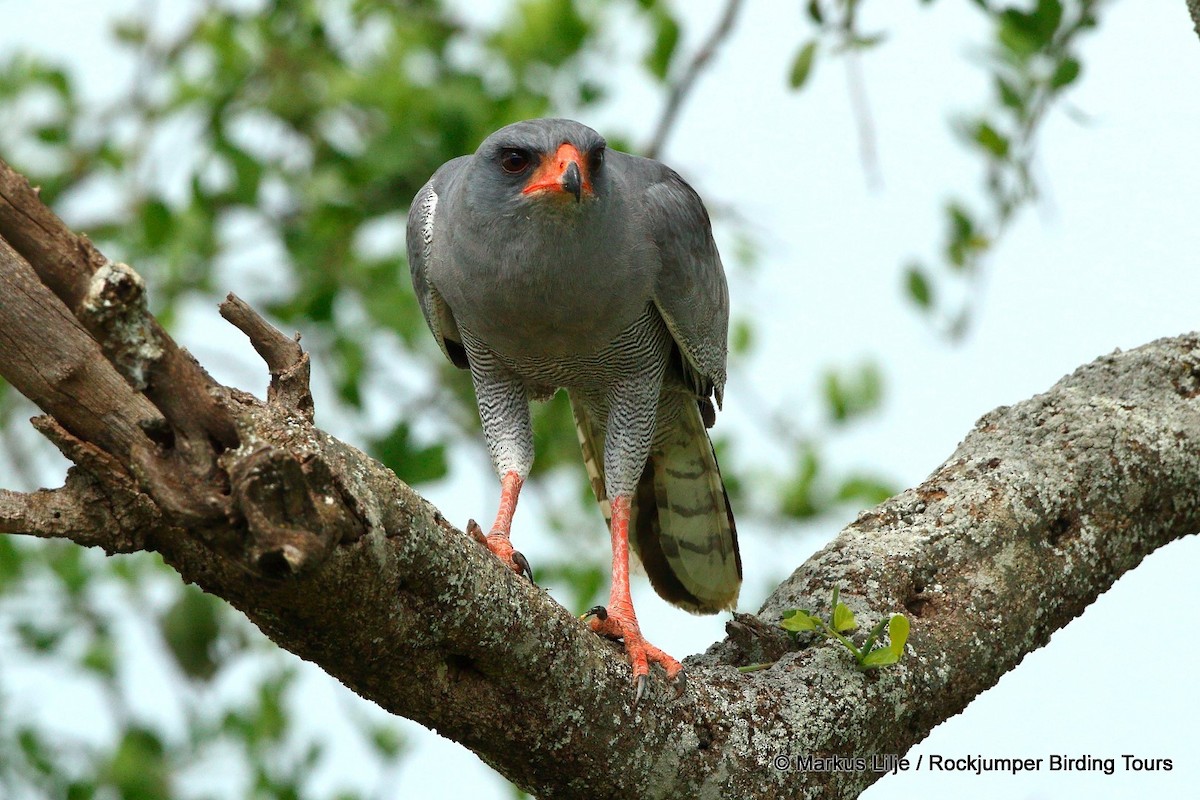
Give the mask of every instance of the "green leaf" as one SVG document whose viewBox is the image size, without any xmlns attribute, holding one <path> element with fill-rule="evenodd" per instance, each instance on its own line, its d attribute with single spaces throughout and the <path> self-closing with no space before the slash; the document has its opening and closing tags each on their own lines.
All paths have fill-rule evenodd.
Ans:
<svg viewBox="0 0 1200 800">
<path fill-rule="evenodd" d="M 602 601 L 602 590 L 606 588 L 610 576 L 608 570 L 595 563 L 583 562 L 572 556 L 564 560 L 545 563 L 540 559 L 535 569 L 535 578 L 539 586 L 549 586 L 557 593 L 563 588 L 567 588 L 571 594 L 571 602 L 566 606 L 577 608 L 589 608 Z M 594 508 L 594 496 L 588 487 L 587 504 Z"/>
<path fill-rule="evenodd" d="M 11 588 L 12 584 L 22 575 L 24 568 L 24 556 L 22 552 L 16 545 L 11 537 L 3 536 L 0 540 L 0 594 Z"/>
<path fill-rule="evenodd" d="M 49 563 L 53 571 L 62 583 L 68 594 L 74 597 L 79 597 L 88 585 L 94 572 L 84 563 L 85 555 L 84 549 L 74 545 L 55 543 L 49 553 Z"/>
<path fill-rule="evenodd" d="M 824 16 L 823 11 L 820 5 L 820 0 L 809 0 L 806 7 L 807 13 L 812 22 L 821 26 L 824 22 Z"/>
<path fill-rule="evenodd" d="M 66 143 L 69 138 L 69 132 L 66 126 L 62 124 L 51 124 L 37 127 L 34 131 L 35 137 L 41 142 L 52 145 L 58 145 Z"/>
<path fill-rule="evenodd" d="M 1039 34 L 1044 42 L 1049 42 L 1062 23 L 1064 9 L 1062 0 L 1038 0 L 1033 16 L 1034 23 Z"/>
<path fill-rule="evenodd" d="M 850 475 L 842 481 L 836 494 L 836 499 L 841 502 L 860 501 L 869 505 L 875 505 L 891 497 L 895 492 L 894 487 L 884 481 L 864 475 Z"/>
<path fill-rule="evenodd" d="M 21 620 L 15 625 L 15 630 L 23 646 L 36 653 L 49 653 L 57 648 L 66 636 L 66 630 L 53 628 L 43 627 L 37 623 L 27 620 Z"/>
<path fill-rule="evenodd" d="M 73 87 L 70 79 L 66 72 L 59 68 L 49 68 L 44 71 L 41 77 L 59 96 L 62 100 L 72 100 Z"/>
<path fill-rule="evenodd" d="M 534 452 L 539 453 L 539 459 L 534 462 L 533 474 L 541 475 L 563 465 L 578 466 L 580 456 L 574 418 L 569 399 L 565 392 L 559 392 L 549 402 L 536 404 L 533 410 L 534 444 Z"/>
<path fill-rule="evenodd" d="M 801 449 L 795 475 L 791 477 L 783 489 L 780 500 L 780 512 L 787 516 L 800 519 L 810 518 L 819 513 L 823 504 L 818 500 L 815 490 L 816 478 L 820 470 L 820 462 L 815 448 L 810 445 L 805 445 Z"/>
<path fill-rule="evenodd" d="M 73 781 L 67 786 L 66 795 L 66 800 L 92 800 L 96 793 L 97 787 L 93 781 L 82 780 Z"/>
<path fill-rule="evenodd" d="M 933 289 L 924 270 L 920 264 L 912 263 L 905 270 L 905 285 L 906 291 L 911 300 L 920 308 L 924 310 L 930 309 L 933 304 Z"/>
<path fill-rule="evenodd" d="M 125 732 L 107 769 L 107 778 L 117 789 L 122 800 L 159 800 L 170 795 L 169 773 L 164 755 L 163 743 L 156 733 L 146 728 L 132 727 Z"/>
<path fill-rule="evenodd" d="M 22 727 L 17 730 L 16 740 L 24 758 L 30 767 L 43 775 L 53 775 L 56 771 L 56 765 L 51 759 L 53 752 L 52 748 L 43 738 L 42 733 L 35 729 L 27 727 Z"/>
<path fill-rule="evenodd" d="M 754 339 L 754 327 L 747 319 L 739 318 L 734 320 L 730 333 L 730 351 L 736 355 L 745 355 L 753 347 Z"/>
<path fill-rule="evenodd" d="M 513 6 L 508 22 L 493 38 L 493 44 L 509 62 L 509 66 L 519 73 L 523 72 L 532 64 L 537 63 L 560 67 L 580 50 L 592 32 L 590 23 L 581 15 L 572 0 L 522 0 Z"/>
<path fill-rule="evenodd" d="M 875 649 L 875 644 L 880 638 L 884 629 L 890 618 L 881 617 L 876 624 L 871 629 L 862 647 L 862 653 L 868 653 Z"/>
<path fill-rule="evenodd" d="M 370 733 L 370 740 L 376 752 L 385 759 L 394 759 L 403 751 L 405 744 L 404 737 L 396 727 L 386 724 L 371 726 Z"/>
<path fill-rule="evenodd" d="M 818 630 L 820 626 L 820 621 L 805 611 L 797 609 L 792 611 L 789 615 L 785 614 L 779 625 L 786 630 L 793 632 L 800 632 Z"/>
<path fill-rule="evenodd" d="M 365 343 L 359 339 L 348 335 L 339 335 L 334 343 L 339 369 L 337 384 L 338 395 L 342 401 L 356 408 L 362 408 L 362 379 L 367 366 L 367 355 Z M 338 292 L 338 288 L 330 287 L 328 297 L 330 304 L 327 320 L 332 321 L 332 306 Z M 313 316 L 324 315 L 324 308 Z"/>
<path fill-rule="evenodd" d="M 661 6 L 655 4 L 653 13 L 654 35 L 654 42 L 645 59 L 645 65 L 654 77 L 661 82 L 665 80 L 669 71 L 672 58 L 676 51 L 680 38 L 680 28 L 676 19 Z"/>
<path fill-rule="evenodd" d="M 262 685 L 259 690 L 259 704 L 253 717 L 253 735 L 255 741 L 279 742 L 286 733 L 288 725 L 288 715 L 284 702 L 284 694 L 295 677 L 290 671 L 282 674 Z"/>
<path fill-rule="evenodd" d="M 1006 107 L 1018 112 L 1019 117 L 1024 118 L 1025 106 L 1026 104 L 1021 92 L 1010 82 L 999 76 L 995 77 L 995 87 L 1002 104 Z"/>
<path fill-rule="evenodd" d="M 906 617 L 902 614 L 896 614 L 891 617 L 888 625 L 890 642 L 889 649 L 895 654 L 897 659 L 903 655 L 905 645 L 909 634 L 910 624 Z"/>
<path fill-rule="evenodd" d="M 164 641 L 179 667 L 189 677 L 200 680 L 208 680 L 214 676 L 219 667 L 215 651 L 217 639 L 220 633 L 219 609 L 220 601 L 194 587 L 185 587 L 175 603 L 163 614 L 159 624 Z"/>
<path fill-rule="evenodd" d="M 221 729 L 224 733 L 240 739 L 249 752 L 257 753 L 280 741 L 288 731 L 289 717 L 285 704 L 285 694 L 295 677 L 293 670 L 285 669 L 267 677 L 258 687 L 257 702 L 247 707 L 243 706 L 227 712 L 222 719 Z"/>
<path fill-rule="evenodd" d="M 1001 134 L 986 121 L 980 121 L 973 132 L 973 140 L 985 150 L 997 158 L 1002 159 L 1006 158 L 1009 152 L 1010 144 L 1009 139 Z"/>
<path fill-rule="evenodd" d="M 231 146 L 224 151 L 229 158 L 234 170 L 235 182 L 233 193 L 234 200 L 252 207 L 257 201 L 259 187 L 262 180 L 263 166 L 259 160 L 239 148 Z"/>
<path fill-rule="evenodd" d="M 882 402 L 883 382 L 881 371 L 877 365 L 868 361 L 850 370 L 839 372 L 829 369 L 824 376 L 824 397 L 830 417 L 835 422 L 842 423 L 877 409 Z"/>
<path fill-rule="evenodd" d="M 1075 81 L 1079 76 L 1081 72 L 1081 65 L 1079 61 L 1071 57 L 1067 57 L 1058 64 L 1050 80 L 1051 87 L 1056 90 L 1063 88 Z"/>
<path fill-rule="evenodd" d="M 853 630 L 858 627 L 853 613 L 847 605 L 839 602 L 834 608 L 832 622 L 832 626 L 838 633 L 844 633 Z"/>
<path fill-rule="evenodd" d="M 986 249 L 990 244 L 987 238 L 977 232 L 977 224 L 969 211 L 958 202 L 949 202 L 946 208 L 950 226 L 946 248 L 946 256 L 952 267 L 960 271 L 970 269 L 974 263 L 973 256 Z"/>
<path fill-rule="evenodd" d="M 413 439 L 409 425 L 405 422 L 401 421 L 384 437 L 371 441 L 369 448 L 372 455 L 380 460 L 407 483 L 414 484 L 429 482 L 440 479 L 448 473 L 448 465 L 445 445 L 440 443 L 423 446 L 416 443 Z"/>
<path fill-rule="evenodd" d="M 1024 62 L 1041 48 L 1042 41 L 1036 30 L 1036 26 L 1030 23 L 1029 16 L 1015 9 L 1009 9 L 1001 14 L 998 21 L 997 40 L 1003 50 L 1006 50 L 1011 57 L 1018 62 Z"/>
<path fill-rule="evenodd" d="M 873 48 L 884 42 L 888 36 L 884 33 L 877 33 L 875 34 L 860 36 L 854 36 L 850 41 L 846 43 L 846 49 L 862 51 Z"/>
<path fill-rule="evenodd" d="M 167 205 L 159 199 L 152 199 L 143 204 L 141 211 L 141 222 L 143 234 L 147 247 L 154 249 L 161 248 L 166 241 L 171 231 L 173 215 Z"/>
<path fill-rule="evenodd" d="M 84 669 L 94 673 L 101 677 L 110 679 L 116 676 L 116 651 L 111 637 L 105 634 L 97 634 L 81 659 L 80 664 Z"/>
<path fill-rule="evenodd" d="M 130 19 L 117 21 L 111 28 L 114 38 L 119 42 L 130 45 L 143 45 L 147 39 L 147 29 L 143 23 Z"/>
<path fill-rule="evenodd" d="M 868 668 L 884 666 L 896 663 L 899 659 L 899 655 L 888 648 L 884 648 L 875 650 L 869 653 L 862 659 L 860 663 L 864 668 Z"/>
<path fill-rule="evenodd" d="M 811 40 L 801 47 L 796 53 L 789 74 L 789 85 L 792 90 L 800 90 L 810 77 L 817 49 L 817 40 Z"/>
</svg>

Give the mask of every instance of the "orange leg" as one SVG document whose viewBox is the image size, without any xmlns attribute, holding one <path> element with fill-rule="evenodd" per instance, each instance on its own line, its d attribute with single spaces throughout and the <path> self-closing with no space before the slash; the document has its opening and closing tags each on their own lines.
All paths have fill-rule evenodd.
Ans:
<svg viewBox="0 0 1200 800">
<path fill-rule="evenodd" d="M 512 522 L 523 481 L 517 472 L 509 471 L 503 476 L 500 501 L 496 517 L 489 534 L 484 536 L 477 523 L 472 519 L 468 524 L 468 533 L 486 546 L 504 563 L 519 574 L 525 575 L 532 582 L 533 578 L 529 563 L 523 555 L 512 547 L 510 538 Z"/>
<path fill-rule="evenodd" d="M 629 556 L 628 529 L 630 509 L 629 497 L 618 496 L 612 500 L 611 534 L 613 555 L 610 599 L 608 607 L 597 607 L 588 612 L 590 628 L 599 634 L 622 639 L 631 664 L 636 688 L 635 703 L 642 697 L 647 683 L 650 661 L 663 665 L 668 678 L 675 678 L 682 669 L 680 662 L 645 640 L 641 633 L 631 600 L 629 580 Z"/>
</svg>

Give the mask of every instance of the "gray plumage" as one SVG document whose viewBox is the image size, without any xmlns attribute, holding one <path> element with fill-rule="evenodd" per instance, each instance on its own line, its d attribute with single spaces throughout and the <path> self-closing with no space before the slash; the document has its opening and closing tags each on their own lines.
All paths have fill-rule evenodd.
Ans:
<svg viewBox="0 0 1200 800">
<path fill-rule="evenodd" d="M 607 517 L 609 497 L 631 498 L 630 540 L 660 596 L 689 610 L 706 613 L 734 606 L 742 574 L 733 519 L 706 428 L 722 398 L 727 350 L 728 300 L 726 281 L 702 200 L 677 174 L 659 162 L 609 150 L 594 130 L 569 120 L 532 120 L 505 127 L 487 138 L 475 153 L 446 162 L 416 195 L 408 218 L 408 254 L 413 284 L 426 321 L 448 359 L 472 373 L 484 430 L 498 475 L 515 470 L 523 480 L 532 464 L 533 448 L 528 402 L 567 389 L 593 487 Z M 565 144 L 586 157 L 582 191 L 546 199 L 531 189 L 533 165 L 514 175 L 506 171 L 513 152 L 547 160 Z"/>
</svg>

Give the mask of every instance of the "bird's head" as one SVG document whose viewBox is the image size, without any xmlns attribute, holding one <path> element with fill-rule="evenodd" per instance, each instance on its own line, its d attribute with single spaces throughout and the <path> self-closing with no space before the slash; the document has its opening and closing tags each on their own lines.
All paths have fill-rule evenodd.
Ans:
<svg viewBox="0 0 1200 800">
<path fill-rule="evenodd" d="M 497 131 L 484 140 L 475 154 L 474 188 L 496 200 L 526 203 L 552 203 L 556 206 L 576 206 L 598 198 L 606 184 L 604 165 L 606 142 L 596 131 L 580 123 L 563 119 L 535 119 L 512 124 Z"/>
</svg>

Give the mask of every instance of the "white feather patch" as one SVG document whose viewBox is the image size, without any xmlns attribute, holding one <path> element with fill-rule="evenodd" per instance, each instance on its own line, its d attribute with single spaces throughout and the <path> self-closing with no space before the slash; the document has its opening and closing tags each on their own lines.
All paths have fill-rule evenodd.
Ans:
<svg viewBox="0 0 1200 800">
<path fill-rule="evenodd" d="M 438 195 L 430 185 L 421 207 L 421 231 L 423 247 L 423 255 L 427 263 L 431 256 L 435 215 L 438 202 Z"/>
</svg>

